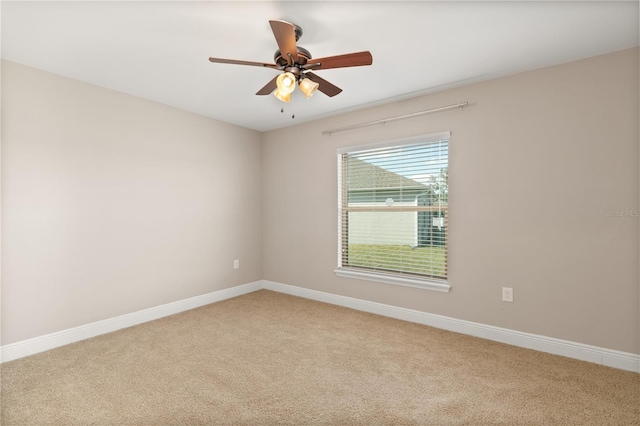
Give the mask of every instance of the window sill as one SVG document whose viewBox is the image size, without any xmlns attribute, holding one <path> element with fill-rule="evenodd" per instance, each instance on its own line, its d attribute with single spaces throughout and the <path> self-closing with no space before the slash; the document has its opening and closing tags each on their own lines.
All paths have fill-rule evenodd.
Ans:
<svg viewBox="0 0 640 426">
<path fill-rule="evenodd" d="M 449 292 L 451 287 L 444 281 L 429 280 L 425 279 L 409 278 L 387 275 L 370 272 L 359 271 L 343 268 L 339 268 L 333 272 L 338 276 L 348 278 L 360 279 L 405 286 L 425 289 L 442 292 Z"/>
</svg>

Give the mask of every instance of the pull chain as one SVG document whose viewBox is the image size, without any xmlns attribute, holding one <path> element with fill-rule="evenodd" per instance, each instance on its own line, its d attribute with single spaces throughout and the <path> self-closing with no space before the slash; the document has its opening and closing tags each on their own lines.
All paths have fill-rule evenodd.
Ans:
<svg viewBox="0 0 640 426">
<path fill-rule="evenodd" d="M 279 112 L 283 113 L 285 112 L 284 109 L 284 107 L 281 107 L 281 111 Z M 293 113 L 291 117 L 293 119 L 295 119 L 295 113 Z"/>
</svg>

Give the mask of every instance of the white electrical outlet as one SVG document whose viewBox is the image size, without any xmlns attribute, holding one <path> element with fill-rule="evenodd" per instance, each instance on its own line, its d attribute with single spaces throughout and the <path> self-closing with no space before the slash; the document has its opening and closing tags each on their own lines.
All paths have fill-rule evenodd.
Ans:
<svg viewBox="0 0 640 426">
<path fill-rule="evenodd" d="M 237 258 L 235 261 L 234 259 L 233 267 L 234 265 L 234 269 L 239 269 L 240 265 L 239 267 L 239 261 Z"/>
<path fill-rule="evenodd" d="M 513 288 L 507 287 L 502 287 L 502 301 L 509 302 L 513 302 Z"/>
</svg>

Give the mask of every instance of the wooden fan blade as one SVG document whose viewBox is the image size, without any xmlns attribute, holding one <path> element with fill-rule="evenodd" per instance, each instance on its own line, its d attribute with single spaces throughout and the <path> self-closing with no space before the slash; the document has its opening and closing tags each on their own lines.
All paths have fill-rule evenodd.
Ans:
<svg viewBox="0 0 640 426">
<path fill-rule="evenodd" d="M 278 69 L 282 69 L 283 68 L 275 64 L 248 61 L 218 58 L 210 57 L 208 61 L 215 63 L 222 63 L 240 65 L 245 65 L 263 67 Z"/>
<path fill-rule="evenodd" d="M 268 95 L 272 93 L 277 87 L 276 81 L 278 76 L 276 76 L 268 83 L 255 94 L 258 95 Z"/>
<path fill-rule="evenodd" d="M 305 76 L 309 77 L 311 80 L 319 84 L 318 90 L 330 97 L 332 97 L 342 92 L 342 89 L 336 86 L 321 78 L 315 74 L 311 72 L 306 72 Z"/>
<path fill-rule="evenodd" d="M 321 58 L 314 58 L 309 60 L 307 64 L 302 67 L 304 69 L 311 69 L 315 70 L 335 68 L 350 67 L 371 65 L 373 60 L 371 53 L 367 51 L 353 53 Z"/>
<path fill-rule="evenodd" d="M 273 20 L 269 20 L 270 24 L 276 40 L 281 54 L 283 58 L 288 58 L 289 54 L 295 64 L 298 60 L 295 30 L 294 25 L 285 21 Z"/>
</svg>

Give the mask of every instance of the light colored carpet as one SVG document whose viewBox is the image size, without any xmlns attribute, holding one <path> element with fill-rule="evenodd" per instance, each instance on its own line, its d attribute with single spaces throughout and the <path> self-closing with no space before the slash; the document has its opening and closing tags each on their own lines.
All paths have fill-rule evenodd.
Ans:
<svg viewBox="0 0 640 426">
<path fill-rule="evenodd" d="M 7 363 L 1 365 L 1 425 L 244 425 L 640 425 L 640 374 L 633 373 L 515 347 L 263 290 Z"/>
</svg>

